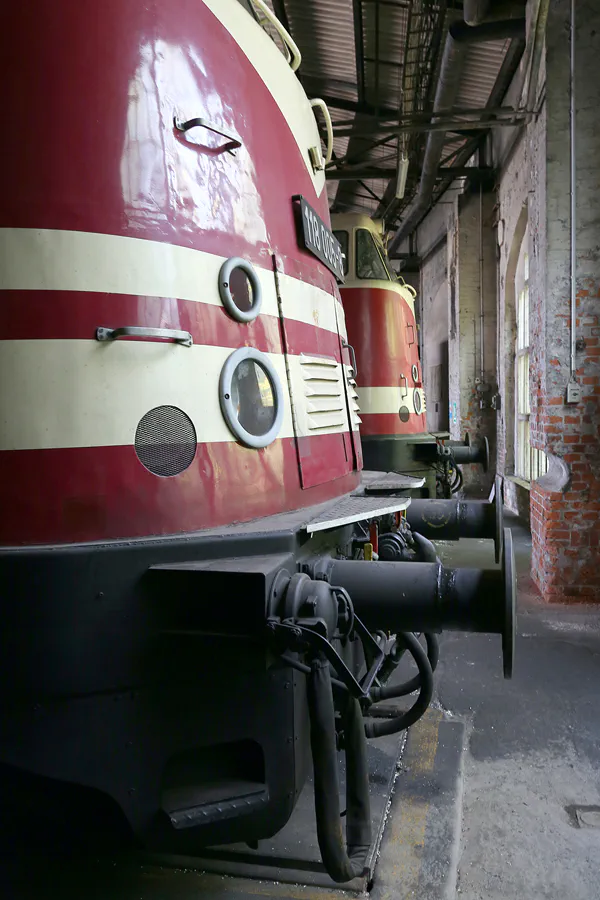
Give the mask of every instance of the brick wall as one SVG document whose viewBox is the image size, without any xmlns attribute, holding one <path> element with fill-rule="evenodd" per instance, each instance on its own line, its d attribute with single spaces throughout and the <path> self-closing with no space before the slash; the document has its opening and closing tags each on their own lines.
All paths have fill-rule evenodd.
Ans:
<svg viewBox="0 0 600 900">
<path fill-rule="evenodd" d="M 589 75 L 596 70 L 600 51 L 600 7 L 594 2 L 577 2 L 576 64 L 577 114 L 577 351 L 575 369 L 584 396 L 578 405 L 565 405 L 565 394 L 570 372 L 570 255 L 569 156 L 569 1 L 557 0 L 550 5 L 546 42 L 545 253 L 538 254 L 545 268 L 545 283 L 536 308 L 535 332 L 536 354 L 532 368 L 533 437 L 535 444 L 567 465 L 563 486 L 546 476 L 531 486 L 532 573 L 545 598 L 600 600 L 600 214 L 600 131 L 596 122 L 600 91 L 597 80 Z"/>
</svg>

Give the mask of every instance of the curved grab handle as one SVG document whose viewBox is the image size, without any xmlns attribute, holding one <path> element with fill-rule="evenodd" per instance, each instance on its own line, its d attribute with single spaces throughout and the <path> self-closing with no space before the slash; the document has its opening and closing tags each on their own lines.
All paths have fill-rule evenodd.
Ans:
<svg viewBox="0 0 600 900">
<path fill-rule="evenodd" d="M 96 331 L 96 339 L 101 342 L 106 342 L 116 340 L 121 337 L 144 337 L 174 341 L 184 346 L 191 347 L 193 343 L 192 335 L 188 332 L 171 329 L 154 328 L 133 326 L 126 326 L 114 329 L 103 327 L 98 327 Z"/>
<path fill-rule="evenodd" d="M 278 33 L 289 53 L 289 63 L 293 73 L 298 69 L 301 63 L 301 52 L 289 33 L 263 0 L 251 0 L 252 4 L 257 7 Z"/>
<path fill-rule="evenodd" d="M 242 146 L 242 142 L 238 137 L 228 134 L 205 119 L 201 117 L 196 117 L 184 122 L 179 121 L 176 115 L 173 119 L 173 125 L 176 130 L 184 133 L 195 127 L 202 127 L 226 139 L 229 143 L 223 148 L 234 156 L 234 150 Z"/>
<path fill-rule="evenodd" d="M 412 346 L 415 342 L 415 328 L 413 324 L 411 323 L 407 323 L 406 327 L 407 331 L 411 328 L 412 336 L 412 340 L 408 340 L 408 346 Z"/>
<path fill-rule="evenodd" d="M 400 387 L 401 395 L 401 399 L 403 399 L 407 397 L 409 392 L 408 387 L 408 381 L 407 377 L 403 374 L 399 374 L 399 381 L 404 379 L 404 392 L 402 392 L 402 387 Z"/>
<path fill-rule="evenodd" d="M 342 347 L 349 350 L 352 366 L 354 373 L 354 377 L 356 378 L 358 377 L 358 373 L 356 360 L 356 356 L 354 348 L 351 344 L 344 340 L 342 343 Z"/>
<path fill-rule="evenodd" d="M 407 290 L 411 294 L 413 298 L 416 298 L 417 292 L 415 288 L 411 285 L 407 283 L 402 277 L 403 276 L 398 276 L 398 280 L 401 282 L 401 286 Z"/>
<path fill-rule="evenodd" d="M 325 120 L 327 135 L 327 148 L 324 160 L 326 165 L 330 163 L 333 151 L 333 130 L 331 118 L 328 108 L 324 100 L 319 98 L 315 98 L 310 101 L 312 109 L 316 107 L 320 109 Z"/>
</svg>

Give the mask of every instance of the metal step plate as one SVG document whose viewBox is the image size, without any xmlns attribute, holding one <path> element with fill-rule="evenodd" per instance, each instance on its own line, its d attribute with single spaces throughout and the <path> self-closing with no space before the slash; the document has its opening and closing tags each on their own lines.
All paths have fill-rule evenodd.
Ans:
<svg viewBox="0 0 600 900">
<path fill-rule="evenodd" d="M 421 488 L 425 483 L 425 478 L 411 476 L 393 472 L 383 473 L 364 473 L 363 482 L 365 494 L 378 494 L 382 495 L 415 490 Z M 371 474 L 375 477 L 370 478 Z"/>
<path fill-rule="evenodd" d="M 410 504 L 410 497 L 366 496 L 362 494 L 347 496 L 333 504 L 305 525 L 305 529 L 309 534 L 372 518 L 407 509 Z"/>
</svg>

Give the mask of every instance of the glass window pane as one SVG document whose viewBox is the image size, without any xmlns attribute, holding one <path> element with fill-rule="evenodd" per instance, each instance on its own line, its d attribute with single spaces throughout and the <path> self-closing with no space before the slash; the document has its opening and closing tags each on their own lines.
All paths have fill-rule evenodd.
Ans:
<svg viewBox="0 0 600 900">
<path fill-rule="evenodd" d="M 232 270 L 229 279 L 229 289 L 235 306 L 242 312 L 247 312 L 251 310 L 254 303 L 252 286 L 246 273 L 241 268 L 237 267 Z"/>
<path fill-rule="evenodd" d="M 356 277 L 362 279 L 390 280 L 387 270 L 371 233 L 365 229 L 359 229 L 356 233 Z"/>
<path fill-rule="evenodd" d="M 232 383 L 231 390 L 233 403 L 237 410 L 238 420 L 241 426 L 252 435 L 259 436 L 266 434 L 272 427 L 275 421 L 276 411 L 274 392 L 269 377 L 263 368 L 255 360 L 243 360 L 236 368 L 232 377 Z"/>
</svg>

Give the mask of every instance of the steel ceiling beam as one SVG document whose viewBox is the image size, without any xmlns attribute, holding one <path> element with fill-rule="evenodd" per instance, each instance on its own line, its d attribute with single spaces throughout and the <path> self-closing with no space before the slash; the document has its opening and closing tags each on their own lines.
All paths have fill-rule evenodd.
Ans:
<svg viewBox="0 0 600 900">
<path fill-rule="evenodd" d="M 353 0 L 353 14 L 354 34 L 355 56 L 357 83 L 358 102 L 362 104 L 365 100 L 365 80 L 364 57 L 362 10 L 362 0 Z"/>
<path fill-rule="evenodd" d="M 449 28 L 444 49 L 434 104 L 434 113 L 447 114 L 452 108 L 457 97 L 467 49 L 471 42 L 494 40 L 502 38 L 518 39 L 522 40 L 525 36 L 525 19 L 517 19 L 476 26 L 471 28 L 464 21 L 451 24 Z M 397 251 L 403 240 L 415 229 L 430 206 L 436 181 L 436 176 L 444 146 L 444 133 L 431 130 L 428 136 L 418 192 L 405 217 L 388 245 L 390 255 Z M 489 122 L 476 124 L 478 129 L 491 127 Z M 494 127 L 507 122 L 494 119 Z M 465 125 L 457 126 L 464 130 Z"/>
<path fill-rule="evenodd" d="M 363 127 L 359 130 L 344 128 L 335 129 L 333 134 L 337 137 L 360 137 L 369 138 L 379 134 L 394 136 L 406 133 L 423 132 L 436 132 L 440 133 L 449 132 L 460 134 L 476 130 L 483 131 L 496 127 L 514 127 L 529 117 L 530 113 L 525 110 L 514 110 L 505 115 L 497 113 L 476 119 L 443 118 L 442 116 L 435 116 L 435 121 L 409 123 L 397 125 L 380 125 L 372 127 Z"/>
<path fill-rule="evenodd" d="M 397 173 L 396 167 L 390 168 L 370 166 L 342 169 L 327 169 L 326 174 L 326 181 L 355 181 L 379 179 L 386 180 L 395 177 Z M 466 177 L 476 179 L 493 177 L 494 170 L 488 167 L 462 166 L 439 167 L 438 172 L 439 179 Z"/>
</svg>

